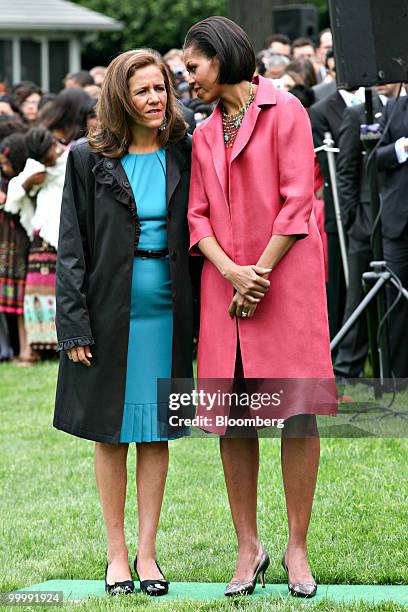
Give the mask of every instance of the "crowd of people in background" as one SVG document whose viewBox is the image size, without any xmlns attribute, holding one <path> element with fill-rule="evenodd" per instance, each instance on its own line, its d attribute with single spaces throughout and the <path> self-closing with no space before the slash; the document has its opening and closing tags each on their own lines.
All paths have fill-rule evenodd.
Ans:
<svg viewBox="0 0 408 612">
<path fill-rule="evenodd" d="M 84 137 L 96 123 L 96 106 L 106 71 L 103 65 L 67 75 L 59 94 L 44 92 L 33 82 L 22 82 L 9 88 L 0 99 L 0 360 L 14 359 L 21 365 L 31 365 L 44 358 L 55 357 L 55 269 L 57 253 L 59 216 L 66 159 L 70 147 Z M 332 188 L 326 153 L 322 151 L 316 155 L 314 212 L 322 239 L 325 260 L 330 330 L 332 338 L 362 298 L 361 274 L 367 270 L 372 256 L 370 241 L 372 222 L 370 215 L 368 183 L 365 175 L 363 150 L 360 141 L 360 124 L 364 122 L 364 90 L 353 91 L 337 90 L 335 60 L 331 30 L 326 29 L 319 33 L 317 44 L 307 38 L 298 38 L 292 41 L 284 34 L 275 33 L 265 41 L 264 49 L 257 54 L 257 73 L 272 80 L 276 87 L 297 96 L 310 115 L 315 147 L 321 147 L 328 130 L 340 151 L 337 162 L 337 176 L 343 224 L 348 246 L 349 286 L 346 290 L 333 204 Z M 202 102 L 189 85 L 189 80 L 181 49 L 171 49 L 163 57 L 169 70 L 190 133 L 213 112 L 213 107 Z M 333 356 L 337 376 L 357 379 L 363 374 L 368 348 L 366 324 L 363 318 L 348 335 Z M 398 231 L 386 230 L 384 239 L 390 265 L 399 275 L 403 285 L 408 286 L 408 200 L 405 196 L 403 221 Z M 390 333 L 392 367 L 396 377 L 408 378 L 408 350 L 399 340 L 400 334 L 408 328 L 408 307 L 402 302 L 396 308 L 396 321 Z M 403 128 L 404 115 L 402 110 L 397 116 L 401 127 L 394 156 L 387 160 L 382 152 L 382 170 L 389 173 L 407 161 L 407 142 Z M 398 92 L 399 85 L 387 85 L 374 88 L 375 120 L 380 122 L 390 99 L 405 95 L 405 88 Z M 385 209 L 385 226 L 392 224 Z"/>
<path fill-rule="evenodd" d="M 43 92 L 35 83 L 23 82 L 11 87 L 8 93 L 0 97 L 0 306 L 0 360 L 16 359 L 19 365 L 31 365 L 45 357 L 54 357 L 57 343 L 55 327 L 55 274 L 57 253 L 60 209 L 67 155 L 70 146 L 85 136 L 95 119 L 96 93 L 85 89 L 93 80 L 91 76 L 80 73 L 66 76 L 64 89 L 57 95 Z"/>
</svg>

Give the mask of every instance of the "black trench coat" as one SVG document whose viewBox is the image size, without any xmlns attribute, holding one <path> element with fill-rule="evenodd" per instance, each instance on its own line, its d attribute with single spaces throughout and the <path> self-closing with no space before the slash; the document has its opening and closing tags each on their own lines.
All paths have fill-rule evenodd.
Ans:
<svg viewBox="0 0 408 612">
<path fill-rule="evenodd" d="M 119 159 L 109 159 L 91 151 L 86 142 L 72 147 L 68 159 L 62 202 L 57 267 L 56 295 L 57 301 L 56 323 L 59 346 L 61 352 L 53 423 L 56 428 L 83 438 L 113 444 L 119 443 L 124 403 L 130 315 L 132 271 L 135 245 L 140 237 L 140 223 L 132 189 Z M 166 187 L 168 243 L 173 303 L 173 327 L 172 378 L 192 378 L 193 302 L 188 252 L 189 240 L 187 213 L 190 173 L 191 137 L 186 136 L 183 140 L 166 148 Z M 68 359 L 65 349 L 92 344 L 92 364 L 89 368 Z"/>
</svg>

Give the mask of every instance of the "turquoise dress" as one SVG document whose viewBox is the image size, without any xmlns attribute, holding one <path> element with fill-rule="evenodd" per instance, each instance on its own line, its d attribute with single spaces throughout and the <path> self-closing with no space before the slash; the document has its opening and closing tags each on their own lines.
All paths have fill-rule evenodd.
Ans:
<svg viewBox="0 0 408 612">
<path fill-rule="evenodd" d="M 172 360 L 172 296 L 169 261 L 168 257 L 157 259 L 135 256 L 133 266 L 130 320 L 124 411 L 119 442 L 123 443 L 160 441 L 168 438 L 160 437 L 158 423 L 157 394 L 157 378 L 171 378 Z M 141 232 L 138 249 L 162 250 L 167 248 L 166 203 L 166 160 L 165 149 L 146 154 L 126 154 L 121 161 L 133 191 L 141 224 Z"/>
</svg>

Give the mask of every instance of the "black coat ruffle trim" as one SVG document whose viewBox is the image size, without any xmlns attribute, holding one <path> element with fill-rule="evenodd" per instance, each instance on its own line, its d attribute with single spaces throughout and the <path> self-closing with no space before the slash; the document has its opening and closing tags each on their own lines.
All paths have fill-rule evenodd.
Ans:
<svg viewBox="0 0 408 612">
<path fill-rule="evenodd" d="M 131 186 L 119 161 L 115 159 L 102 158 L 92 169 L 96 181 L 100 184 L 110 188 L 116 200 L 127 207 L 135 222 L 135 247 L 138 244 L 141 232 L 141 225 L 139 217 L 137 213 L 137 207 L 132 190 Z"/>
<path fill-rule="evenodd" d="M 57 346 L 56 351 L 69 350 L 76 347 L 91 345 L 95 344 L 94 340 L 90 335 L 81 337 L 70 339 L 59 342 Z"/>
</svg>

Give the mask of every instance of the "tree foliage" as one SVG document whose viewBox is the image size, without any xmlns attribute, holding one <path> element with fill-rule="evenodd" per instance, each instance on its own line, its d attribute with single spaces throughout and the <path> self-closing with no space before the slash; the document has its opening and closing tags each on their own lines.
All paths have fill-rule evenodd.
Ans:
<svg viewBox="0 0 408 612">
<path fill-rule="evenodd" d="M 181 46 L 187 31 L 192 24 L 211 15 L 226 15 L 227 9 L 227 0 L 72 0 L 77 3 L 121 21 L 124 25 L 122 32 L 102 33 L 84 46 L 84 64 L 89 66 L 96 63 L 105 63 L 111 60 L 118 52 L 138 47 L 147 46 L 152 47 L 163 53 L 172 48 Z"/>
<path fill-rule="evenodd" d="M 320 12 L 322 13 L 326 13 L 328 10 L 328 0 L 310 0 L 310 2 L 318 7 Z"/>
<path fill-rule="evenodd" d="M 311 4 L 314 4 L 319 10 L 319 29 L 322 29 L 330 26 L 330 22 L 328 4 L 328 0 L 309 0 Z"/>
<path fill-rule="evenodd" d="M 107 64 L 118 52 L 138 47 L 147 46 L 152 47 L 163 53 L 174 47 L 181 47 L 186 33 L 192 24 L 211 15 L 228 15 L 228 0 L 70 0 L 76 3 L 114 18 L 123 23 L 124 27 L 121 32 L 105 32 L 99 33 L 91 38 L 85 37 L 83 49 L 83 63 L 85 68 L 97 64 Z M 320 9 L 319 28 L 329 26 L 328 9 L 328 0 L 307 0 L 307 3 L 313 3 Z M 256 0 L 251 4 L 252 10 L 256 10 Z M 285 0 L 281 0 L 279 4 L 286 4 Z"/>
</svg>

